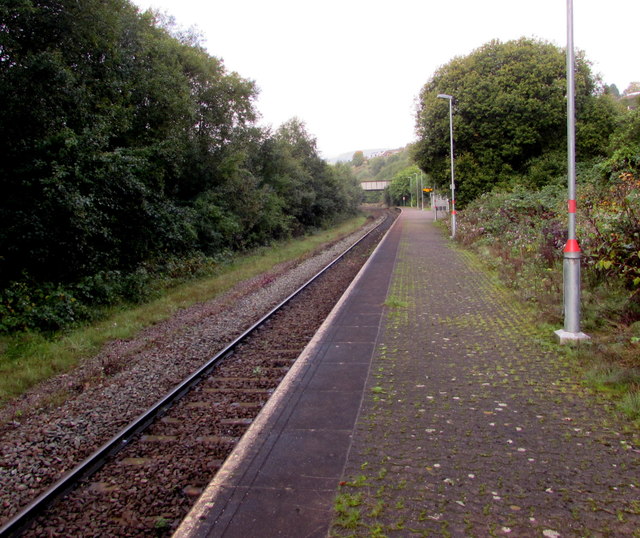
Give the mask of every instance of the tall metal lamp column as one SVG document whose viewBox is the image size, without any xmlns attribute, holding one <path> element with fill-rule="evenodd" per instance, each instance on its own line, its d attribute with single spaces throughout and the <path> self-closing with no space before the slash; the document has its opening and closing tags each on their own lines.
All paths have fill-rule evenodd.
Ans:
<svg viewBox="0 0 640 538">
<path fill-rule="evenodd" d="M 568 164 L 568 239 L 564 249 L 563 258 L 563 283 L 564 329 L 554 331 L 561 343 L 566 343 L 589 339 L 590 337 L 580 331 L 580 304 L 581 300 L 580 267 L 581 251 L 576 236 L 576 180 L 575 157 L 575 59 L 573 25 L 573 0 L 567 0 L 567 114 Z"/>
<path fill-rule="evenodd" d="M 450 135 L 450 155 L 451 177 L 451 225 L 452 227 L 451 238 L 455 238 L 456 232 L 456 221 L 455 198 L 455 186 L 454 163 L 454 150 L 453 127 L 453 112 L 452 108 L 454 97 L 447 94 L 438 94 L 437 97 L 449 100 L 449 113 Z"/>
</svg>

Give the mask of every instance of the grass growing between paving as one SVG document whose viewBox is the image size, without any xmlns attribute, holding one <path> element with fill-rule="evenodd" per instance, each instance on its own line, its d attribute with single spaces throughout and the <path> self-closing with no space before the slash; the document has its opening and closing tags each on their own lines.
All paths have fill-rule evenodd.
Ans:
<svg viewBox="0 0 640 538">
<path fill-rule="evenodd" d="M 640 200 L 638 176 L 623 167 L 605 181 L 599 174 L 586 173 L 579 183 L 578 198 L 579 213 L 577 234 L 582 249 L 581 308 L 581 329 L 592 338 L 570 351 L 569 355 L 574 364 L 582 369 L 584 384 L 591 389 L 609 397 L 630 420 L 640 427 L 640 282 L 640 237 L 638 233 Z M 458 243 L 477 254 L 484 265 L 499 275 L 501 279 L 521 300 L 535 306 L 537 319 L 547 324 L 551 331 L 562 328 L 562 250 L 566 237 L 566 195 L 564 187 L 548 186 L 539 191 L 520 188 L 489 193 L 480 197 L 459 213 L 456 237 Z"/>
<path fill-rule="evenodd" d="M 640 321 L 629 324 L 618 321 L 618 314 L 627 300 L 629 294 L 615 283 L 603 284 L 594 289 L 583 282 L 581 309 L 581 327 L 591 338 L 574 346 L 567 346 L 557 350 L 559 358 L 576 370 L 584 386 L 608 398 L 629 420 L 632 427 L 640 428 Z M 495 252 L 485 248 L 469 250 L 456 244 L 456 249 L 472 264 L 491 275 L 495 282 L 521 300 L 528 313 L 537 323 L 538 341 L 543 342 L 553 338 L 554 331 L 563 327 L 562 310 L 562 267 L 559 262 L 553 270 L 546 269 L 540 273 L 533 266 L 526 269 L 527 277 L 506 259 L 496 256 Z M 542 280 L 548 283 L 541 286 Z"/>
<path fill-rule="evenodd" d="M 36 384 L 53 376 L 71 370 L 84 359 L 97 353 L 107 341 L 130 338 L 143 329 L 168 318 L 180 309 L 212 299 L 229 290 L 239 283 L 267 272 L 280 263 L 304 258 L 325 245 L 345 237 L 362 226 L 366 218 L 360 217 L 348 221 L 339 226 L 303 238 L 275 244 L 238 257 L 216 268 L 213 274 L 166 289 L 152 301 L 141 305 L 125 305 L 110 309 L 102 320 L 67 331 L 48 335 L 34 332 L 22 333 L 0 338 L 0 405 L 21 394 Z"/>
<path fill-rule="evenodd" d="M 513 291 L 499 281 L 497 273 L 488 273 L 481 257 L 456 247 L 459 258 L 469 270 L 454 274 L 454 289 L 436 283 L 430 292 L 415 284 L 432 280 L 415 278 L 414 273 L 424 271 L 437 281 L 438 264 L 425 260 L 423 266 L 412 264 L 409 253 L 401 252 L 387 302 L 387 323 L 384 343 L 378 347 L 345 476 L 336 498 L 331 536 L 477 536 L 532 535 L 558 537 L 569 527 L 576 533 L 592 525 L 606 534 L 640 535 L 629 531 L 640 512 L 630 499 L 638 486 L 630 465 L 625 502 L 591 493 L 589 472 L 594 464 L 606 470 L 615 456 L 598 454 L 599 449 L 618 443 L 625 452 L 632 448 L 624 438 L 633 438 L 633 433 L 620 437 L 621 421 L 585 404 L 586 388 L 578 382 L 574 350 L 556 343 L 551 323 L 536 323 L 538 310 L 533 304 L 518 301 Z M 635 384 L 635 377 L 610 369 L 600 383 Z M 585 478 L 564 483 L 556 476 L 567 466 L 575 466 Z M 576 457 L 572 449 L 590 441 L 596 451 L 586 450 Z M 561 514 L 554 508 L 561 502 L 570 506 L 570 513 Z M 560 462 L 547 461 L 547 452 L 559 455 Z M 554 433 L 546 433 L 549 426 L 561 424 Z M 473 282 L 470 289 L 461 283 L 468 278 Z M 445 288 L 449 297 L 436 297 Z M 437 298 L 425 301 L 428 292 Z M 477 298 L 488 297 L 487 305 Z"/>
<path fill-rule="evenodd" d="M 640 429 L 640 322 L 627 324 L 616 321 L 616 314 L 628 296 L 614 284 L 596 289 L 586 289 L 583 293 L 581 316 L 582 328 L 591 338 L 577 345 L 560 347 L 556 349 L 559 360 L 573 369 L 585 387 L 610 400 L 617 410 L 628 418 L 630 427 Z M 554 331 L 564 324 L 561 316 L 562 302 L 561 280 L 556 284 L 555 293 L 547 289 L 542 292 L 539 288 L 540 278 L 551 278 L 544 275 L 522 279 L 506 261 L 496 257 L 484 249 L 471 251 L 455 244 L 459 253 L 464 256 L 471 265 L 490 274 L 496 284 L 502 287 L 505 293 L 510 293 L 523 301 L 521 305 L 536 323 L 536 338 L 541 345 L 552 345 Z M 562 277 L 562 266 L 556 268 L 554 278 Z M 535 269 L 530 269 L 532 276 Z"/>
</svg>

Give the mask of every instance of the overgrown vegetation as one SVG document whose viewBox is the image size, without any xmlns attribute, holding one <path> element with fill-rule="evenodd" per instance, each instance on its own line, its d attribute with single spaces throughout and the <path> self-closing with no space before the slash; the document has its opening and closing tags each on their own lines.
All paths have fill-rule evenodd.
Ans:
<svg viewBox="0 0 640 538">
<path fill-rule="evenodd" d="M 566 190 L 559 186 L 548 186 L 538 191 L 531 191 L 522 187 L 485 194 L 469 204 L 459 217 L 458 232 L 460 241 L 475 248 L 497 263 L 505 273 L 506 279 L 529 294 L 526 298 L 537 301 L 543 306 L 557 303 L 557 294 L 562 290 L 561 274 L 556 270 L 562 259 L 562 249 L 566 240 Z M 631 324 L 640 319 L 638 296 L 640 289 L 640 239 L 637 234 L 640 229 L 640 182 L 633 174 L 625 173 L 616 180 L 610 180 L 604 185 L 597 179 L 588 180 L 580 185 L 578 203 L 583 212 L 577 224 L 582 251 L 583 279 L 586 285 L 586 301 L 593 301 L 593 319 L 587 320 L 591 329 L 610 322 Z M 606 288 L 608 294 L 617 298 L 615 304 L 604 305 L 597 294 L 601 288 Z"/>
<path fill-rule="evenodd" d="M 138 302 L 152 297 L 157 279 L 182 279 L 201 274 L 236 252 L 305 233 L 355 214 L 362 193 L 348 166 L 329 166 L 317 155 L 316 144 L 301 121 L 293 118 L 274 131 L 256 128 L 255 83 L 227 71 L 221 59 L 210 56 L 192 34 L 178 31 L 168 20 L 152 12 L 141 13 L 127 0 L 7 0 L 0 5 L 0 145 L 3 149 L 0 171 L 3 189 L 0 210 L 0 333 L 35 329 L 49 332 L 101 316 L 103 309 L 120 301 Z"/>
<path fill-rule="evenodd" d="M 640 388 L 640 225 L 640 176 L 637 165 L 626 159 L 619 160 L 617 150 L 611 159 L 600 162 L 589 168 L 584 167 L 578 181 L 578 236 L 582 251 L 582 327 L 594 338 L 591 343 L 581 346 L 575 353 L 587 371 L 586 380 L 588 385 L 620 398 L 620 406 L 631 418 L 640 419 L 640 406 L 636 405 Z M 549 185 L 539 190 L 532 190 L 519 186 L 509 190 L 497 190 L 483 195 L 470 203 L 459 215 L 457 233 L 458 240 L 481 254 L 525 300 L 535 302 L 547 322 L 562 327 L 562 250 L 566 240 L 566 186 Z"/>
<path fill-rule="evenodd" d="M 420 195 L 422 187 L 429 187 L 431 183 L 431 179 L 429 175 L 423 174 L 421 170 L 415 164 L 404 168 L 396 173 L 393 177 L 385 193 L 385 197 L 389 205 L 399 205 L 413 207 L 422 206 L 421 195 L 424 200 L 424 204 L 428 205 L 429 197 L 424 194 Z"/>
<path fill-rule="evenodd" d="M 99 321 L 64 331 L 54 336 L 34 331 L 21 332 L 0 336 L 0 406 L 11 398 L 18 396 L 35 384 L 49 377 L 66 371 L 78 364 L 83 358 L 94 356 L 107 341 L 131 338 L 141 329 L 166 319 L 182 308 L 214 298 L 241 282 L 270 271 L 276 264 L 305 257 L 315 250 L 352 232 L 362 226 L 364 218 L 360 217 L 347 221 L 339 226 L 298 239 L 279 242 L 236 257 L 214 267 L 211 274 L 160 290 L 156 298 L 141 305 L 105 308 L 103 318 Z"/>
<path fill-rule="evenodd" d="M 407 148 L 389 151 L 381 155 L 369 158 L 365 158 L 362 152 L 356 152 L 350 164 L 354 169 L 354 174 L 359 181 L 390 181 L 397 172 L 411 165 L 411 155 Z"/>
<path fill-rule="evenodd" d="M 352 160 L 346 164 L 350 167 L 358 182 L 373 181 L 392 181 L 397 174 L 408 168 L 415 168 L 411 161 L 411 153 L 408 147 L 400 149 L 387 151 L 381 155 L 367 158 L 362 151 L 356 151 L 353 156 Z M 365 192 L 365 201 L 371 203 L 379 203 L 384 202 L 391 206 L 393 204 L 388 197 L 388 192 L 376 191 Z"/>
</svg>

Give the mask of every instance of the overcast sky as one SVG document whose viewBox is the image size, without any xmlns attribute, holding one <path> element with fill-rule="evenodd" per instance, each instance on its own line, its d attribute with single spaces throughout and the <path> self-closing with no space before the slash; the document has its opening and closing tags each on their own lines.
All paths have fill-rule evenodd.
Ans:
<svg viewBox="0 0 640 538">
<path fill-rule="evenodd" d="M 196 26 L 203 36 L 208 53 L 224 60 L 226 68 L 256 82 L 260 90 L 257 108 L 262 116 L 261 124 L 276 127 L 292 117 L 300 118 L 317 141 L 320 152 L 326 158 L 361 149 L 401 147 L 415 140 L 414 127 L 415 100 L 421 88 L 437 68 L 457 56 L 464 56 L 493 38 L 503 41 L 525 37 L 541 38 L 562 47 L 566 46 L 566 0 L 554 0 L 341 0 L 133 0 L 143 10 L 151 7 L 174 16 L 179 26 L 186 28 Z M 598 0 L 574 0 L 574 31 L 576 48 L 582 49 L 606 84 L 616 84 L 622 93 L 632 81 L 640 81 L 637 25 L 640 20 L 640 0 L 620 0 L 613 2 Z"/>
</svg>

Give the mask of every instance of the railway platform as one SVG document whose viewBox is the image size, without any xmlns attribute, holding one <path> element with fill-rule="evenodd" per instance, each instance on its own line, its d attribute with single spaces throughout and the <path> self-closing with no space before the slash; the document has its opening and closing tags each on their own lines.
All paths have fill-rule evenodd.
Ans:
<svg viewBox="0 0 640 538">
<path fill-rule="evenodd" d="M 552 335 L 539 335 L 528 312 L 449 241 L 432 221 L 432 213 L 405 209 L 275 393 L 175 534 L 179 537 L 292 537 L 412 535 L 480 536 L 497 535 L 558 537 L 590 534 L 633 536 L 640 526 L 640 457 L 632 434 L 579 386 Z"/>
</svg>

